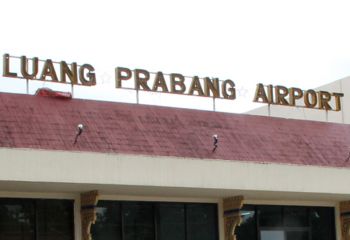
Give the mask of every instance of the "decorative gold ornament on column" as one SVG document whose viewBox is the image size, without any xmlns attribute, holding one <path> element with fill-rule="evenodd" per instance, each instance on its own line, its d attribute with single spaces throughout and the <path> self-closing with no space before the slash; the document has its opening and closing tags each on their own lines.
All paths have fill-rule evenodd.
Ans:
<svg viewBox="0 0 350 240">
<path fill-rule="evenodd" d="M 345 202 L 340 202 L 340 210 L 341 224 L 342 240 L 350 240 L 350 201 L 343 201 Z"/>
<path fill-rule="evenodd" d="M 225 240 L 236 240 L 235 231 L 236 226 L 240 225 L 242 218 L 241 220 L 240 209 L 242 208 L 243 204 L 244 197 L 242 196 L 234 196 L 236 197 L 231 197 L 223 199 L 223 210 L 224 222 Z"/>
<path fill-rule="evenodd" d="M 96 191 L 85 192 L 87 193 L 81 193 L 81 215 L 82 235 L 82 240 L 90 240 L 92 239 L 90 231 L 91 227 L 91 224 L 95 223 L 96 219 L 96 208 L 98 200 L 98 191 L 94 190 Z"/>
</svg>

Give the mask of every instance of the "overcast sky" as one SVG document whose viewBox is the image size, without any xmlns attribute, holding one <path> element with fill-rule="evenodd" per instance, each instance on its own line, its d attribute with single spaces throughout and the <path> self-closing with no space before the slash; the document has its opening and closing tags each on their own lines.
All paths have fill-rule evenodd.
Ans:
<svg viewBox="0 0 350 240">
<path fill-rule="evenodd" d="M 252 105 L 252 97 L 256 83 L 273 84 L 280 84 L 287 87 L 314 88 L 350 75 L 350 1 L 283 0 L 201 1 L 182 0 L 114 1 L 101 0 L 89 1 L 56 1 L 10 0 L 1 2 L 0 14 L 1 26 L 0 52 L 18 56 L 48 58 L 58 61 L 64 60 L 68 62 L 89 63 L 95 67 L 97 76 L 97 86 L 89 89 L 76 89 L 76 96 L 94 99 L 134 102 L 134 93 L 114 89 L 114 67 L 121 66 L 131 68 L 139 68 L 167 73 L 181 73 L 188 76 L 213 77 L 233 80 L 237 87 L 238 100 L 225 102 L 220 108 L 220 101 L 217 107 L 221 111 L 241 112 L 260 105 Z M 144 103 L 167 104 L 174 106 L 190 106 L 207 109 L 211 109 L 211 100 L 155 94 L 140 97 Z M 23 80 L 17 81 L 13 79 L 0 77 L 0 91 L 25 91 Z M 32 90 L 49 84 L 38 82 L 31 85 Z"/>
</svg>

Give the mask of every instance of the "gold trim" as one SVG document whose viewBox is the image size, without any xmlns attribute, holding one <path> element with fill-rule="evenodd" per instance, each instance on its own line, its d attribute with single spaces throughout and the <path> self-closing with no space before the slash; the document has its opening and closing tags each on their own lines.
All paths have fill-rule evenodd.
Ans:
<svg viewBox="0 0 350 240">
<path fill-rule="evenodd" d="M 81 193 L 81 214 L 82 234 L 82 240 L 92 240 L 91 231 L 91 225 L 95 223 L 96 219 L 96 209 L 95 209 L 98 202 L 98 192 L 96 189 L 95 191 L 85 192 L 86 193 Z"/>
</svg>

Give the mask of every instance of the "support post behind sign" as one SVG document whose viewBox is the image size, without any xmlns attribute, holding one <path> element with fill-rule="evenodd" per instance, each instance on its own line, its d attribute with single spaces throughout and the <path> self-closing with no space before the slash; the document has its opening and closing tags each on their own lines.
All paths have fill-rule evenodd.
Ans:
<svg viewBox="0 0 350 240">
<path fill-rule="evenodd" d="M 26 94 L 29 94 L 29 80 L 30 79 L 26 78 Z M 26 60 L 26 69 L 28 69 L 28 60 Z"/>
<path fill-rule="evenodd" d="M 215 98 L 214 96 L 213 98 L 213 111 L 215 112 L 216 111 Z"/>
<path fill-rule="evenodd" d="M 29 79 L 26 79 L 26 94 L 29 94 Z"/>
<path fill-rule="evenodd" d="M 71 89 L 72 99 L 74 96 L 74 86 L 75 85 L 71 84 Z"/>
<path fill-rule="evenodd" d="M 140 90 L 136 89 L 136 103 L 139 104 L 139 91 Z"/>
</svg>

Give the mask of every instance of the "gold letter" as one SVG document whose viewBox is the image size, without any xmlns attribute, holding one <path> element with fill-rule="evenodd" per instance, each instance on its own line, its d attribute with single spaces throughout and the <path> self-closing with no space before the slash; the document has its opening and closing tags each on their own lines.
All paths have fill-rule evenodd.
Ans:
<svg viewBox="0 0 350 240">
<path fill-rule="evenodd" d="M 309 108 L 314 108 L 317 104 L 317 96 L 315 91 L 313 90 L 307 90 L 304 95 L 304 102 L 306 107 Z M 311 103 L 310 100 L 309 95 L 311 95 Z"/>
<path fill-rule="evenodd" d="M 58 79 L 53 65 L 52 60 L 48 59 L 45 62 L 40 79 L 45 81 L 47 76 L 51 77 L 51 80 L 55 82 L 58 82 Z"/>
<path fill-rule="evenodd" d="M 79 72 L 79 78 L 82 85 L 90 86 L 95 85 L 96 85 L 96 76 L 94 72 L 96 70 L 89 64 L 84 64 L 80 67 Z M 88 71 L 87 75 L 87 79 L 85 78 L 85 74 L 84 70 L 87 69 Z"/>
<path fill-rule="evenodd" d="M 211 95 L 210 92 L 212 92 L 214 98 L 218 98 L 220 97 L 219 84 L 219 80 L 216 78 L 215 77 L 212 81 L 210 78 L 206 77 L 205 79 L 204 77 L 204 95 L 208 97 L 212 96 Z"/>
<path fill-rule="evenodd" d="M 116 88 L 121 88 L 122 86 L 122 80 L 129 80 L 131 78 L 132 74 L 132 73 L 130 69 L 121 67 L 117 67 L 115 71 L 116 73 Z M 125 73 L 125 76 L 122 74 Z"/>
<path fill-rule="evenodd" d="M 148 85 L 147 84 L 148 79 L 149 81 L 150 76 L 149 72 L 145 70 L 141 69 L 136 69 L 134 70 L 135 78 L 135 87 L 138 91 L 142 86 L 143 90 L 150 91 L 150 89 Z M 140 73 L 141 75 L 142 73 L 143 77 L 141 77 Z"/>
<path fill-rule="evenodd" d="M 71 70 L 68 66 L 66 62 L 62 61 L 61 60 L 60 67 L 61 67 L 60 72 L 61 82 L 66 82 L 66 75 L 68 76 L 72 84 L 76 84 L 78 83 L 77 76 L 77 64 L 73 62 L 71 65 Z"/>
<path fill-rule="evenodd" d="M 261 101 L 258 100 L 261 99 L 262 99 L 262 104 L 263 103 L 271 103 L 268 100 L 267 95 L 266 97 L 265 89 L 263 84 L 259 83 L 260 84 L 257 84 L 254 98 L 253 102 L 261 102 Z"/>
<path fill-rule="evenodd" d="M 294 100 L 299 99 L 303 97 L 303 93 L 301 89 L 297 88 L 290 88 L 289 90 L 289 94 L 290 106 L 295 106 L 296 102 L 296 101 Z"/>
<path fill-rule="evenodd" d="M 336 106 L 335 111 L 339 111 L 341 110 L 341 106 L 340 97 L 342 97 L 345 95 L 342 93 L 332 93 L 332 94 L 335 98 L 335 102 Z"/>
<path fill-rule="evenodd" d="M 24 56 L 22 56 L 21 59 L 21 73 L 23 77 L 23 78 L 28 79 L 35 79 L 38 72 L 38 58 L 36 58 L 36 57 L 32 59 L 32 74 L 29 74 L 28 71 L 28 59 Z"/>
<path fill-rule="evenodd" d="M 197 91 L 198 95 L 198 96 L 202 96 L 204 95 L 201 85 L 200 81 L 198 77 L 199 76 L 194 76 L 192 79 L 191 85 L 190 86 L 189 93 L 187 94 L 192 95 L 193 95 L 194 91 Z"/>
<path fill-rule="evenodd" d="M 185 79 L 183 75 L 175 73 L 171 73 L 173 74 L 170 74 L 170 78 L 171 82 L 170 81 L 171 88 L 171 92 L 174 93 L 183 94 L 185 92 L 186 88 L 184 81 Z M 178 90 L 177 91 L 176 86 L 179 86 L 180 88 L 180 90 Z"/>
<path fill-rule="evenodd" d="M 11 73 L 10 70 L 10 58 L 9 54 L 4 54 L 3 57 L 3 76 L 5 77 L 9 77 L 16 78 L 17 76 L 17 74 L 15 73 Z"/>
<path fill-rule="evenodd" d="M 276 102 L 274 103 L 281 105 L 289 105 L 288 101 L 284 98 L 288 95 L 288 89 L 286 87 L 282 86 L 276 86 L 275 88 Z M 281 91 L 282 89 L 282 93 Z"/>
<path fill-rule="evenodd" d="M 229 80 L 225 80 L 222 84 L 221 86 L 222 90 L 223 97 L 226 99 L 234 99 L 236 98 L 235 85 L 233 81 Z M 229 85 L 229 88 L 225 87 L 228 85 Z M 228 90 L 230 93 L 230 94 L 227 92 Z"/>
<path fill-rule="evenodd" d="M 154 85 L 153 83 L 152 91 L 158 91 L 159 86 L 160 87 L 162 88 L 162 92 L 169 92 L 167 86 L 162 72 L 157 72 L 155 78 Z"/>
<path fill-rule="evenodd" d="M 271 85 L 267 85 L 267 94 L 268 102 L 269 104 L 273 104 L 273 85 L 269 84 Z"/>
<path fill-rule="evenodd" d="M 319 91 L 318 93 L 319 99 L 319 109 L 332 110 L 331 106 L 327 103 L 331 100 L 331 94 L 328 92 L 323 91 Z"/>
</svg>

